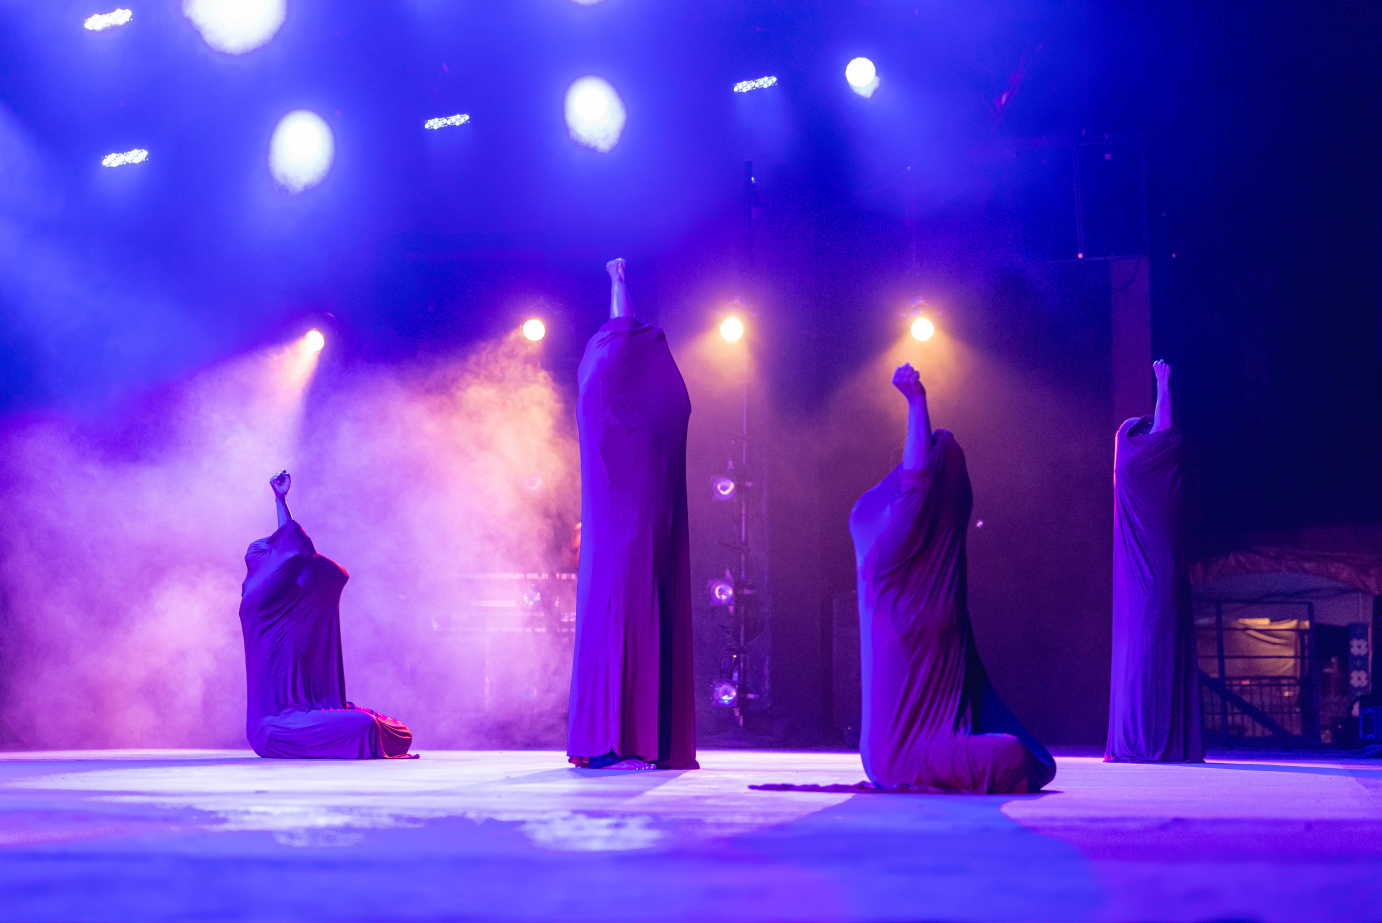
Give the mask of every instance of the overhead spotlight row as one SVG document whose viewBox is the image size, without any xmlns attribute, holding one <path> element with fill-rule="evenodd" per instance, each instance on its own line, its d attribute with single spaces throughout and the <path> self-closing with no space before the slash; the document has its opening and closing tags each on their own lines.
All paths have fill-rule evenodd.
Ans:
<svg viewBox="0 0 1382 923">
<path fill-rule="evenodd" d="M 935 323 L 929 315 L 932 310 L 921 299 L 917 299 L 902 316 L 907 320 L 909 334 L 918 341 L 929 341 L 936 332 Z M 742 339 L 746 332 L 747 309 L 737 300 L 727 306 L 718 328 L 720 336 L 728 342 L 736 342 Z M 545 338 L 546 330 L 544 322 L 538 318 L 529 318 L 520 327 L 521 334 L 530 341 L 536 342 Z"/>
<path fill-rule="evenodd" d="M 286 18 L 286 0 L 182 0 L 182 11 L 213 49 L 232 54 L 244 53 L 268 43 Z M 297 110 L 281 119 L 271 140 L 270 171 L 285 190 L 296 194 L 319 183 L 326 176 L 334 156 L 334 139 L 323 118 L 307 110 Z M 589 74 L 574 81 L 566 90 L 564 109 L 569 136 L 576 142 L 597 152 L 609 152 L 619 143 L 627 120 L 625 105 L 614 87 L 603 78 Z M 875 65 L 867 58 L 858 57 L 849 62 L 844 73 L 853 92 L 868 98 L 879 86 Z M 134 18 L 132 10 L 119 8 L 111 12 L 89 16 L 83 24 L 87 30 L 99 32 L 127 24 Z M 125 153 L 113 153 L 102 159 L 103 166 L 114 167 L 144 162 L 149 152 L 138 149 Z M 467 124 L 472 118 L 466 113 L 427 119 L 422 127 L 433 130 Z M 743 93 L 777 86 L 778 78 L 770 75 L 733 84 L 732 92 Z"/>
<path fill-rule="evenodd" d="M 727 342 L 738 342 L 744 336 L 746 329 L 744 321 L 748 311 L 737 300 L 726 308 L 726 313 L 719 326 L 719 333 Z M 934 323 L 919 309 L 914 309 L 907 315 L 911 320 L 909 331 L 915 339 L 922 341 L 931 339 L 935 332 Z M 532 342 L 544 340 L 547 331 L 543 320 L 534 316 L 526 320 L 519 329 L 523 337 Z M 325 345 L 325 337 L 318 329 L 312 329 L 305 334 L 301 342 L 304 349 L 311 353 L 321 352 Z M 732 494 L 732 490 L 721 498 L 728 499 Z"/>
</svg>

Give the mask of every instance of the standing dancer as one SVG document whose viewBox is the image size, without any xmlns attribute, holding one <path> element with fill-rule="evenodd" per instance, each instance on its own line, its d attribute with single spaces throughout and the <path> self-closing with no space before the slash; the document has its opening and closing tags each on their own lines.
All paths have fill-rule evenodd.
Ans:
<svg viewBox="0 0 1382 923">
<path fill-rule="evenodd" d="M 1117 431 L 1114 468 L 1115 520 L 1113 571 L 1113 640 L 1109 726 L 1105 760 L 1136 762 L 1203 762 L 1204 754 L 1193 620 L 1184 543 L 1183 489 L 1180 471 L 1180 435 L 1173 425 L 1168 364 L 1154 362 L 1157 394 L 1154 416 L 1129 419 Z"/>
<path fill-rule="evenodd" d="M 285 470 L 272 479 L 279 528 L 269 537 L 250 544 L 246 557 L 248 573 L 243 585 L 240 615 L 245 646 L 247 675 L 247 736 L 254 751 L 262 757 L 360 759 L 406 757 L 413 737 L 403 723 L 347 702 L 342 663 L 339 599 L 349 575 L 334 562 L 316 553 L 313 544 L 299 524 L 292 519 L 285 500 L 292 480 Z"/>
<path fill-rule="evenodd" d="M 569 712 L 568 751 L 571 763 L 581 767 L 619 769 L 696 768 L 695 750 L 688 525 L 685 462 L 690 400 L 662 330 L 634 319 L 625 282 L 625 261 L 617 258 L 607 264 L 612 286 L 610 319 L 591 339 L 580 364 L 577 415 L 580 438 L 582 483 L 582 520 L 575 649 Z"/>
<path fill-rule="evenodd" d="M 998 794 L 1036 792 L 1055 776 L 1055 762 L 1047 750 L 1027 732 L 996 695 L 978 655 L 967 611 L 966 534 L 973 501 L 964 455 L 951 432 L 931 430 L 925 390 L 910 364 L 897 368 L 892 383 L 909 401 L 908 430 L 901 466 L 860 497 L 850 513 L 850 529 L 856 552 L 861 638 L 863 705 L 860 751 L 869 781 L 880 787 Z"/>
</svg>

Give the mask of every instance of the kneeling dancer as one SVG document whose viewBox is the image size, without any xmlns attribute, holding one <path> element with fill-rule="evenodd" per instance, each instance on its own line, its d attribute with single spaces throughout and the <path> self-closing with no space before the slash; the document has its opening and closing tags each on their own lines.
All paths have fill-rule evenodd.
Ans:
<svg viewBox="0 0 1382 923">
<path fill-rule="evenodd" d="M 253 750 L 262 757 L 358 759 L 407 757 L 413 734 L 401 722 L 347 702 L 342 662 L 339 599 L 349 575 L 329 558 L 319 555 L 301 526 L 291 518 L 285 499 L 292 482 L 286 470 L 272 478 L 279 526 L 274 534 L 251 544 L 246 554 L 247 576 L 243 584 L 240 617 L 245 644 L 247 677 L 247 735 Z"/>
<path fill-rule="evenodd" d="M 1025 730 L 994 692 L 977 652 L 967 611 L 966 530 L 974 501 L 963 452 L 949 431 L 931 432 L 925 389 L 910 364 L 897 368 L 892 383 L 909 401 L 908 432 L 901 465 L 859 498 L 850 514 L 850 531 L 855 545 L 861 632 L 863 707 L 860 751 L 869 780 L 878 787 L 981 793 L 1035 792 L 1055 777 L 1055 763 L 1049 752 Z"/>
<path fill-rule="evenodd" d="M 574 660 L 569 708 L 568 757 L 578 767 L 619 769 L 696 769 L 688 525 L 685 463 L 690 399 L 662 330 L 633 318 L 624 278 L 625 262 L 617 259 L 607 264 L 612 286 L 611 319 L 591 338 L 578 369 L 579 393 L 577 406 L 582 476 L 582 518 Z"/>
</svg>

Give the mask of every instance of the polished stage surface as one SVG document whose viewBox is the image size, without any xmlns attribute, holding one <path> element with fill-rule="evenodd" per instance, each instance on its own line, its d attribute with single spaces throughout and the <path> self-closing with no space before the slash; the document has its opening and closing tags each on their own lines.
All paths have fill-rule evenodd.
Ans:
<svg viewBox="0 0 1382 923">
<path fill-rule="evenodd" d="M 1036 796 L 862 795 L 751 791 L 760 782 L 854 782 L 862 778 L 858 755 L 845 753 L 702 750 L 703 771 L 618 773 L 569 769 L 555 752 L 431 751 L 414 761 L 271 762 L 240 751 L 104 751 L 0 754 L 0 921 L 282 920 L 767 921 L 1115 920 L 1382 920 L 1382 761 L 1214 758 L 1206 765 L 1108 765 L 1093 757 L 1061 757 L 1053 790 Z"/>
</svg>

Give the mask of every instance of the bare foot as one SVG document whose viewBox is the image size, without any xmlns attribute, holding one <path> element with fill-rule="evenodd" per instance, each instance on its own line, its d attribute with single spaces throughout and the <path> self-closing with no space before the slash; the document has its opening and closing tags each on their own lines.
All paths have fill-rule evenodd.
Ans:
<svg viewBox="0 0 1382 923">
<path fill-rule="evenodd" d="M 632 771 L 653 770 L 657 769 L 657 765 L 637 758 L 629 758 L 604 768 L 611 770 L 621 770 Z"/>
</svg>

